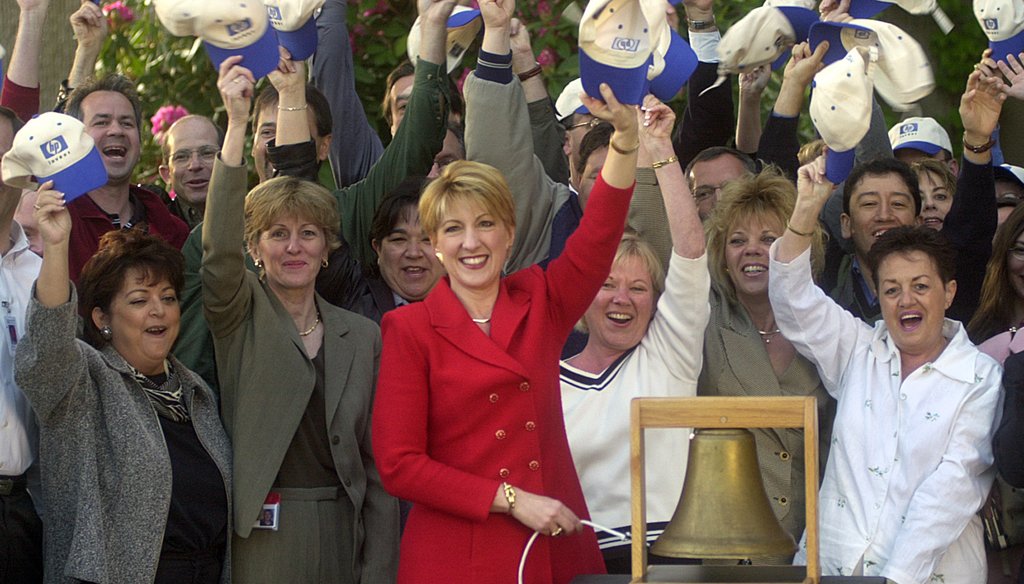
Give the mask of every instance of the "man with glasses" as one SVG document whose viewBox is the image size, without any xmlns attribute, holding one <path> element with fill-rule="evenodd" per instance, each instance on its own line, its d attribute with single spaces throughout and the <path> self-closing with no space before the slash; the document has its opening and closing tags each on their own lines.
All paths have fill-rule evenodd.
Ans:
<svg viewBox="0 0 1024 584">
<path fill-rule="evenodd" d="M 756 165 L 748 156 L 737 150 L 726 147 L 711 147 L 702 151 L 687 165 L 685 172 L 689 185 L 697 204 L 700 218 L 703 222 L 709 217 L 716 204 L 722 187 L 729 181 L 748 173 L 757 173 Z"/>
<path fill-rule="evenodd" d="M 222 133 L 209 118 L 197 115 L 189 115 L 176 121 L 167 132 L 162 148 L 162 163 L 159 168 L 160 176 L 168 186 L 170 199 L 167 205 L 170 212 L 187 223 L 190 229 L 202 222 L 212 168 L 223 139 Z"/>
</svg>

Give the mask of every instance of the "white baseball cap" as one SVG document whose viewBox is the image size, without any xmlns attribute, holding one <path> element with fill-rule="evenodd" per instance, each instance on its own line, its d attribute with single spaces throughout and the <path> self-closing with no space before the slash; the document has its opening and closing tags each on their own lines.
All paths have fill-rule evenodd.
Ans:
<svg viewBox="0 0 1024 584">
<path fill-rule="evenodd" d="M 809 37 L 812 50 L 823 40 L 829 40 L 830 48 L 824 59 L 824 63 L 831 63 L 842 58 L 853 48 L 859 46 L 873 46 L 878 48 L 877 70 L 874 75 L 874 85 L 880 96 L 896 110 L 903 111 L 910 109 L 912 104 L 927 96 L 933 91 L 935 84 L 932 69 L 923 48 L 913 37 L 891 23 L 867 19 L 855 19 L 848 22 L 818 22 L 811 27 Z"/>
<path fill-rule="evenodd" d="M 1004 180 L 1013 182 L 1024 189 L 1024 168 L 1009 164 L 1004 163 L 993 167 L 995 180 Z M 1001 207 L 1010 206 L 1014 207 L 1021 203 L 1021 199 L 1016 194 L 1008 192 L 1000 193 L 997 190 L 996 194 L 997 202 L 997 206 Z"/>
<path fill-rule="evenodd" d="M 792 46 L 806 39 L 811 25 L 818 20 L 818 15 L 814 11 L 798 6 L 774 6 L 764 5 L 750 11 L 725 32 L 718 45 L 719 65 L 719 75 L 742 73 L 762 65 L 771 64 L 776 68 L 781 65 Z"/>
<path fill-rule="evenodd" d="M 456 5 L 447 21 L 446 57 L 447 72 L 451 73 L 457 68 L 472 43 L 482 29 L 483 25 L 479 10 Z M 414 65 L 418 57 L 422 34 L 420 18 L 418 16 L 410 30 L 407 40 L 407 54 Z"/>
<path fill-rule="evenodd" d="M 890 129 L 888 135 L 893 152 L 902 149 L 913 149 L 921 151 L 931 156 L 937 154 L 941 149 L 952 155 L 952 146 L 948 133 L 935 119 L 928 117 L 909 117 L 896 124 Z"/>
<path fill-rule="evenodd" d="M 656 64 L 653 50 L 665 33 L 664 0 L 653 3 L 649 0 L 590 0 L 584 11 L 579 30 L 579 65 L 582 83 L 587 95 L 600 97 L 600 83 L 608 83 L 619 102 L 627 104 L 640 104 L 648 91 L 648 75 L 659 75 L 664 66 L 663 55 Z M 652 4 L 657 4 L 660 8 L 650 13 Z M 659 10 L 661 20 L 656 20 Z"/>
<path fill-rule="evenodd" d="M 1011 54 L 1017 57 L 1024 49 L 1024 0 L 974 0 L 973 7 L 976 17 L 984 32 L 989 39 L 989 46 L 993 51 L 991 57 L 996 60 L 1005 60 L 1007 55 Z"/>
<path fill-rule="evenodd" d="M 92 138 L 85 130 L 84 124 L 74 117 L 54 112 L 48 112 L 32 117 L 14 137 L 12 147 L 3 157 L 0 167 L 4 184 L 23 189 L 34 189 L 51 179 L 54 183 L 53 189 L 62 192 L 68 202 L 106 184 L 108 180 L 106 168 Z"/>
<path fill-rule="evenodd" d="M 871 18 L 895 4 L 910 14 L 918 15 L 931 14 L 943 33 L 948 34 L 954 27 L 953 23 L 935 0 L 850 0 L 849 14 L 856 19 L 866 19 Z"/>
<path fill-rule="evenodd" d="M 873 62 L 877 57 L 877 49 L 865 47 L 855 47 L 843 58 L 825 67 L 815 75 L 810 105 L 812 123 L 828 147 L 826 158 L 826 176 L 836 185 L 844 180 L 854 165 L 855 149 L 869 129 L 871 116 L 873 87 Z"/>
<path fill-rule="evenodd" d="M 582 81 L 579 77 L 568 83 L 562 91 L 556 101 L 555 107 L 557 117 L 559 121 L 564 121 L 569 118 L 575 113 L 586 114 L 590 112 L 583 104 L 579 96 L 583 89 Z"/>
<path fill-rule="evenodd" d="M 267 11 L 262 3 L 243 0 L 154 0 L 154 6 L 161 23 L 175 36 L 195 36 L 203 40 L 208 54 L 216 70 L 226 58 L 236 55 L 243 55 L 242 66 L 250 70 L 258 80 L 276 68 L 280 59 L 276 34 L 269 22 Z"/>
<path fill-rule="evenodd" d="M 324 0 L 263 0 L 271 24 L 276 31 L 279 44 L 288 50 L 294 60 L 298 61 L 307 59 L 315 52 L 318 39 L 317 30 L 314 15 L 324 4 Z"/>
</svg>

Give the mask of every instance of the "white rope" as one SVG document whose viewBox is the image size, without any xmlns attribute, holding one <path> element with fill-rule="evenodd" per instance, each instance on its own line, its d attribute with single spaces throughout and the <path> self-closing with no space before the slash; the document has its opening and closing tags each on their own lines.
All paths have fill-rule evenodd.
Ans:
<svg viewBox="0 0 1024 584">
<path fill-rule="evenodd" d="M 532 534 L 525 547 L 519 564 L 518 573 L 518 584 L 524 584 L 524 572 L 526 560 L 531 549 L 536 539 L 541 533 L 537 531 Z M 629 541 L 629 537 L 625 534 L 619 531 L 606 527 L 600 525 L 587 520 L 581 520 L 582 524 L 589 526 L 596 530 L 603 531 L 617 537 L 622 541 Z"/>
</svg>

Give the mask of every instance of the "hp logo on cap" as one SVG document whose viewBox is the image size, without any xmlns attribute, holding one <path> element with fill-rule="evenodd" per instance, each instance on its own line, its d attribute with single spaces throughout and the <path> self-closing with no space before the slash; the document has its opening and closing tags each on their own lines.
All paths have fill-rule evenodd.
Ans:
<svg viewBox="0 0 1024 584">
<path fill-rule="evenodd" d="M 998 18 L 985 18 L 983 21 L 984 29 L 992 31 L 997 31 L 999 28 Z"/>
<path fill-rule="evenodd" d="M 279 6 L 273 6 L 269 5 L 265 8 L 267 8 L 268 15 L 270 19 L 279 22 L 283 19 L 281 13 Z"/>
<path fill-rule="evenodd" d="M 915 133 L 918 131 L 918 123 L 905 123 L 900 128 L 900 135 L 906 134 Z"/>
<path fill-rule="evenodd" d="M 231 36 L 235 36 L 251 29 L 253 26 L 252 19 L 246 18 L 245 19 L 226 25 L 227 32 Z"/>
<path fill-rule="evenodd" d="M 69 149 L 68 146 L 63 136 L 58 136 L 50 140 L 40 146 L 41 151 L 45 159 L 50 159 Z"/>
<path fill-rule="evenodd" d="M 640 44 L 640 39 L 635 39 L 616 37 L 613 41 L 611 45 L 612 50 L 617 50 L 631 52 L 638 52 Z"/>
</svg>

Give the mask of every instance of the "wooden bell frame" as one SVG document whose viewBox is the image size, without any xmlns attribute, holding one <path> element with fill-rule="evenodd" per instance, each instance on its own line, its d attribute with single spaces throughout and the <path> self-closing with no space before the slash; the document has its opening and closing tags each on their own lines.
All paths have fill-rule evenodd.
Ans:
<svg viewBox="0 0 1024 584">
<path fill-rule="evenodd" d="M 818 491 L 819 487 L 817 406 L 815 397 L 691 397 L 687 398 L 634 398 L 631 408 L 632 583 L 662 582 L 673 583 L 693 582 L 687 575 L 717 572 L 730 575 L 740 569 L 758 573 L 740 577 L 715 578 L 716 582 L 802 582 L 806 584 L 818 584 L 820 577 L 818 523 Z M 696 566 L 647 566 L 647 549 L 644 430 L 650 428 L 804 428 L 805 495 L 807 563 L 805 577 L 793 579 L 794 567 L 735 566 L 722 570 L 702 570 Z"/>
</svg>

